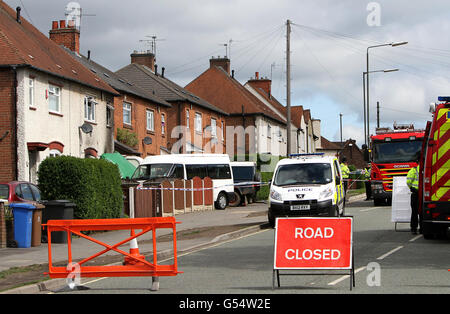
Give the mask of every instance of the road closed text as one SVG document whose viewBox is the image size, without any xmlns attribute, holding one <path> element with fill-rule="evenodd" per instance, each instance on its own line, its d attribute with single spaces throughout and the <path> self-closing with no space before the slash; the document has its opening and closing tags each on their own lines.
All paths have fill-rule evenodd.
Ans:
<svg viewBox="0 0 450 314">
<path fill-rule="evenodd" d="M 341 256 L 340 250 L 336 249 L 287 249 L 285 253 L 285 258 L 289 260 L 312 260 L 310 259 L 319 260 L 338 260 Z M 295 228 L 295 239 L 329 239 L 333 237 L 334 233 L 334 229 L 329 227 L 319 228 L 312 228 L 310 227 L 304 228 L 298 227 L 300 228 Z"/>
<path fill-rule="evenodd" d="M 346 268 L 351 266 L 351 253 L 352 233 L 351 229 L 352 220 L 344 218 L 279 218 L 277 222 L 275 258 L 275 268 Z"/>
</svg>

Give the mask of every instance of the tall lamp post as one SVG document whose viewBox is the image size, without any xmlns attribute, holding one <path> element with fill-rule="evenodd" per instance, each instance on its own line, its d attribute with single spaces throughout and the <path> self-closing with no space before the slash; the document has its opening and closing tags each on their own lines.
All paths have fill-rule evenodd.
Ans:
<svg viewBox="0 0 450 314">
<path fill-rule="evenodd" d="M 368 114 L 366 114 L 366 78 L 367 72 L 363 72 L 363 102 L 364 122 L 364 140 L 366 145 L 368 145 L 368 137 L 370 136 L 367 126 L 366 122 L 368 119 Z M 398 71 L 400 69 L 388 69 L 384 70 L 376 70 L 368 72 L 370 73 L 377 73 L 381 72 L 385 73 L 394 72 Z"/>
<path fill-rule="evenodd" d="M 366 54 L 366 78 L 367 98 L 367 140 L 366 138 L 367 143 L 369 142 L 370 130 L 370 124 L 369 119 L 370 121 L 369 109 L 370 105 L 369 90 L 369 72 L 370 74 L 369 67 L 369 49 L 380 47 L 388 46 L 395 47 L 409 43 L 407 42 L 398 42 L 396 43 L 390 43 L 375 45 L 367 47 Z"/>
</svg>

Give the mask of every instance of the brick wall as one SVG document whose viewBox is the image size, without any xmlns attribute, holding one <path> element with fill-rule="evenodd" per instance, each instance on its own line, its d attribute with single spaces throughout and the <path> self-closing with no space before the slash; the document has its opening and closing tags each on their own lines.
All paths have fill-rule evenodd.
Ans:
<svg viewBox="0 0 450 314">
<path fill-rule="evenodd" d="M 149 155 L 160 155 L 160 146 L 167 147 L 168 137 L 171 135 L 169 134 L 166 126 L 165 135 L 162 134 L 162 129 L 161 116 L 165 114 L 166 124 L 167 125 L 168 118 L 173 119 L 172 117 L 168 117 L 167 107 L 157 105 L 141 98 L 129 94 L 114 98 L 114 124 L 115 128 L 114 133 L 114 137 L 117 138 L 117 128 L 123 128 L 137 134 L 138 142 L 137 147 L 133 147 L 141 153 L 141 157 L 144 158 Z M 131 118 L 132 116 L 131 126 L 123 123 L 123 102 L 127 102 L 131 104 L 132 109 Z M 152 110 L 154 114 L 154 131 L 147 131 L 146 110 Z M 144 144 L 142 140 L 146 137 L 150 137 L 152 139 L 152 143 L 148 145 Z"/>
<path fill-rule="evenodd" d="M 188 135 L 186 141 L 191 143 L 198 147 L 203 148 L 205 153 L 225 153 L 225 142 L 222 138 L 222 121 L 224 125 L 224 130 L 226 127 L 226 121 L 223 115 L 199 106 L 185 102 L 179 102 L 177 103 L 172 103 L 172 108 L 167 108 L 168 116 L 167 122 L 169 139 L 168 148 L 171 149 L 179 139 L 179 132 L 175 128 L 179 125 L 188 132 Z M 205 130 L 206 127 L 211 125 L 211 119 L 216 119 L 217 142 L 211 138 L 211 134 L 209 130 Z M 197 112 L 202 115 L 202 132 L 200 133 L 195 131 L 195 116 Z M 189 112 L 189 128 L 187 128 L 187 112 Z M 184 146 L 181 153 L 187 153 Z M 223 132 L 225 138 L 225 129 Z"/>
<path fill-rule="evenodd" d="M 14 91 L 14 72 L 10 69 L 0 69 L 0 139 L 3 138 L 0 142 L 0 182 L 16 180 L 16 170 L 15 136 Z"/>
</svg>

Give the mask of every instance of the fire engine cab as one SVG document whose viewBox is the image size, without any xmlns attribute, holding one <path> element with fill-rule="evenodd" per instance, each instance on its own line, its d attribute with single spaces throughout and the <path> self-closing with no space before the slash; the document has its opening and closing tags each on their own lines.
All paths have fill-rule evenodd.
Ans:
<svg viewBox="0 0 450 314">
<path fill-rule="evenodd" d="M 450 97 L 438 97 L 439 103 L 430 105 L 430 110 L 433 114 L 433 119 L 427 123 L 419 167 L 419 211 L 423 236 L 428 239 L 440 234 L 446 233 L 447 229 L 450 225 Z"/>
<path fill-rule="evenodd" d="M 406 176 L 409 170 L 417 165 L 414 159 L 417 153 L 421 151 L 425 131 L 414 129 L 414 125 L 399 125 L 394 123 L 393 129 L 389 128 L 376 128 L 376 134 L 371 136 L 371 184 L 373 197 L 375 206 L 391 203 L 392 195 L 393 178 L 397 176 Z"/>
</svg>

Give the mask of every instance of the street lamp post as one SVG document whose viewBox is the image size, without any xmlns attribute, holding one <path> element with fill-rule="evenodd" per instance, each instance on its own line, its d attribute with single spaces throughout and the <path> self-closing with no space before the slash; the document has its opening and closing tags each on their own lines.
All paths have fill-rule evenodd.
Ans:
<svg viewBox="0 0 450 314">
<path fill-rule="evenodd" d="M 368 136 L 369 130 L 368 130 L 366 121 L 368 120 L 368 114 L 366 114 L 366 78 L 367 72 L 363 72 L 363 102 L 364 122 L 364 140 L 366 145 L 368 145 Z M 377 73 L 381 72 L 386 73 L 398 71 L 400 69 L 387 69 L 385 70 L 378 70 L 370 71 L 370 73 Z"/>
<path fill-rule="evenodd" d="M 374 48 L 388 46 L 394 47 L 407 44 L 409 42 L 398 42 L 396 43 L 390 43 L 375 45 L 367 47 L 366 54 L 366 74 L 367 72 L 366 78 L 367 98 L 367 143 L 369 142 L 370 130 L 370 124 L 369 119 L 370 121 L 369 109 L 370 105 L 369 90 L 369 72 L 370 74 L 369 67 L 369 49 Z"/>
</svg>

